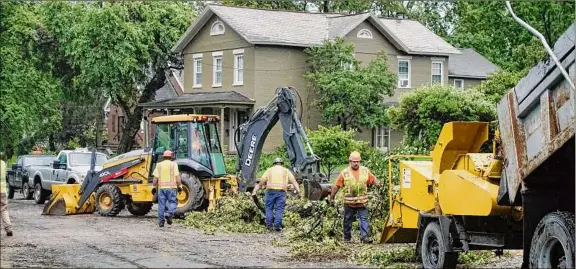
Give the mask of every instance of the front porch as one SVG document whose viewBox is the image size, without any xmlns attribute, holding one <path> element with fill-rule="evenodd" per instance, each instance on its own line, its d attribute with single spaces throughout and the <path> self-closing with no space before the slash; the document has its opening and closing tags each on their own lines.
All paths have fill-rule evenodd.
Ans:
<svg viewBox="0 0 576 269">
<path fill-rule="evenodd" d="M 247 121 L 253 110 L 255 101 L 235 91 L 221 91 L 219 92 L 205 92 L 189 93 L 173 98 L 145 103 L 140 104 L 144 111 L 144 115 L 149 121 L 153 118 L 157 116 L 179 114 L 202 114 L 219 115 L 221 120 L 218 129 L 224 154 L 236 154 L 235 143 L 239 143 L 240 139 L 239 135 L 236 131 L 239 125 Z M 154 126 L 150 125 L 149 137 L 153 138 L 154 131 Z"/>
</svg>

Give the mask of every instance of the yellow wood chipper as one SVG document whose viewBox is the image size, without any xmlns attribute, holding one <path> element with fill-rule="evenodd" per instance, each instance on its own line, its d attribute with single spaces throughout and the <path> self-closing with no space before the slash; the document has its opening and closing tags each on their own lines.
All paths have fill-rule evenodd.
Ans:
<svg viewBox="0 0 576 269">
<path fill-rule="evenodd" d="M 472 250 L 493 249 L 500 253 L 504 249 L 522 249 L 522 207 L 498 205 L 497 200 L 499 196 L 502 162 L 494 153 L 479 153 L 482 145 L 488 140 L 488 122 L 451 122 L 445 124 L 430 156 L 402 155 L 391 156 L 389 163 L 389 198 L 390 210 L 380 243 L 416 243 L 416 253 L 421 258 L 424 268 L 452 268 L 456 266 L 459 252 Z M 397 168 L 392 164 L 398 159 Z M 392 181 L 394 177 L 399 178 L 398 182 Z"/>
<path fill-rule="evenodd" d="M 178 165 L 184 190 L 177 195 L 178 205 L 176 212 L 176 217 L 184 217 L 189 211 L 210 209 L 225 191 L 235 192 L 237 188 L 237 181 L 235 176 L 226 174 L 223 155 L 219 138 L 217 127 L 220 117 L 213 115 L 184 114 L 180 115 L 161 116 L 153 118 L 152 123 L 156 126 L 152 147 L 133 151 L 118 156 L 109 160 L 100 171 L 94 171 L 94 159 L 91 168 L 82 184 L 65 184 L 53 185 L 50 200 L 46 205 L 43 211 L 44 215 L 67 215 L 98 212 L 101 216 L 115 216 L 125 208 L 133 215 L 144 215 L 148 213 L 157 199 L 153 193 L 152 176 L 156 163 L 160 161 L 165 150 L 169 149 L 174 152 L 174 160 Z"/>
</svg>

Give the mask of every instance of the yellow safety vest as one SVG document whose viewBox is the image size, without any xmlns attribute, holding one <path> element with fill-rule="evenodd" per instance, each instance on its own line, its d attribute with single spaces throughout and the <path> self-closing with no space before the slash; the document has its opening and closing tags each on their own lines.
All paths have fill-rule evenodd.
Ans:
<svg viewBox="0 0 576 269">
<path fill-rule="evenodd" d="M 288 179 L 290 171 L 284 167 L 279 165 L 278 166 L 274 166 L 270 168 L 265 172 L 268 180 L 266 182 L 266 189 L 278 190 L 282 190 L 286 191 L 287 187 Z"/>
<path fill-rule="evenodd" d="M 352 169 L 349 167 L 345 169 L 341 172 L 344 180 L 344 202 L 347 204 L 364 204 L 368 202 L 367 187 L 367 182 L 369 178 L 369 170 L 365 167 L 361 166 L 360 168 L 359 178 L 357 179 L 355 178 L 349 169 Z"/>
<path fill-rule="evenodd" d="M 7 184 L 6 180 L 7 172 L 6 163 L 2 160 L 0 160 L 0 192 L 3 193 L 7 193 Z"/>
<path fill-rule="evenodd" d="M 174 174 L 175 166 L 175 162 L 169 160 L 165 160 L 157 164 L 158 173 L 159 177 L 158 184 L 159 189 L 172 188 L 177 188 L 177 183 L 175 177 L 176 175 Z"/>
</svg>

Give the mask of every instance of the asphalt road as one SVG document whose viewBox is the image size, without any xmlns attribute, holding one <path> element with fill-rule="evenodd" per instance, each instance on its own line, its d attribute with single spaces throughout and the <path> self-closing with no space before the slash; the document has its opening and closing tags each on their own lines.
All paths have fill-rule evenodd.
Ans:
<svg viewBox="0 0 576 269">
<path fill-rule="evenodd" d="M 184 268 L 239 267 L 354 267 L 353 264 L 334 262 L 319 263 L 291 262 L 287 248 L 276 247 L 271 244 L 272 238 L 279 235 L 266 234 L 262 235 L 206 235 L 195 230 L 186 228 L 178 223 L 160 229 L 156 224 L 155 209 L 145 217 L 135 217 L 126 212 L 116 217 L 101 217 L 96 214 L 65 216 L 41 216 L 43 205 L 36 205 L 33 201 L 17 200 L 9 200 L 8 205 L 13 226 L 14 237 L 6 237 L 4 229 L 1 231 L 0 244 L 0 268 L 35 267 L 51 267 L 146 268 Z"/>
</svg>

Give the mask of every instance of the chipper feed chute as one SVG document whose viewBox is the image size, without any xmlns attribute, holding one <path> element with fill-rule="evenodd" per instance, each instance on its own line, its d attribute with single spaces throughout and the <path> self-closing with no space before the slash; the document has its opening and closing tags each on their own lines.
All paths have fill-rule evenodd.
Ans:
<svg viewBox="0 0 576 269">
<path fill-rule="evenodd" d="M 52 193 L 49 201 L 43 209 L 42 215 L 69 215 L 87 213 L 91 214 L 95 212 L 95 204 L 94 191 L 99 183 L 98 173 L 93 169 L 95 168 L 96 154 L 94 150 L 92 154 L 90 170 L 88 172 L 82 184 L 56 184 L 52 185 Z"/>
</svg>

